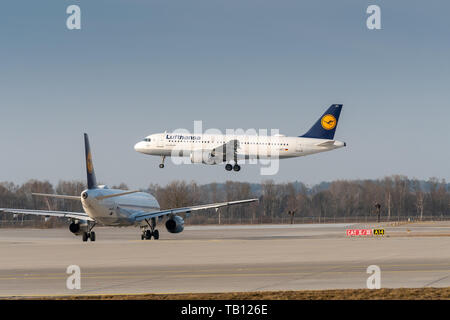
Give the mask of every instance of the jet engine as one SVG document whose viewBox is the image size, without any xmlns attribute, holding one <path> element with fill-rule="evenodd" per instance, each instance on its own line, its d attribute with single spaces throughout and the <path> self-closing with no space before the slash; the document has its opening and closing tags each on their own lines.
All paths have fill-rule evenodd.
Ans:
<svg viewBox="0 0 450 320">
<path fill-rule="evenodd" d="M 179 233 L 183 231 L 184 229 L 184 219 L 179 216 L 174 216 L 172 217 L 166 221 L 165 225 L 167 229 L 170 233 Z"/>
<path fill-rule="evenodd" d="M 88 224 L 86 220 L 81 220 L 77 221 L 72 221 L 69 227 L 70 232 L 71 232 L 76 235 L 80 235 L 84 232 L 87 232 L 88 230 Z"/>
<path fill-rule="evenodd" d="M 190 157 L 191 163 L 200 163 L 212 165 L 217 164 L 223 162 L 223 159 L 214 155 L 214 154 L 208 151 L 199 150 L 195 150 L 191 152 Z"/>
</svg>

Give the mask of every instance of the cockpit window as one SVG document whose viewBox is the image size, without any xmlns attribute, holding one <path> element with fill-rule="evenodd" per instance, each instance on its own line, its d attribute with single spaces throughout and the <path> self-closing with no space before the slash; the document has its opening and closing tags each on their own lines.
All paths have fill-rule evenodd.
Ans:
<svg viewBox="0 0 450 320">
<path fill-rule="evenodd" d="M 143 142 L 144 141 L 147 142 L 151 142 L 151 139 L 149 138 L 144 138 Z"/>
</svg>

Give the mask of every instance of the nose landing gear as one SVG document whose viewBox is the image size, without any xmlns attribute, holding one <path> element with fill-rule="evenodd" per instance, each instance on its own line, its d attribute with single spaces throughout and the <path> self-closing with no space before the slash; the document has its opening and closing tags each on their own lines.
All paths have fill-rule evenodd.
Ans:
<svg viewBox="0 0 450 320">
<path fill-rule="evenodd" d="M 165 156 L 161 156 L 161 163 L 159 164 L 159 168 L 162 168 L 160 169 L 164 168 L 164 164 Z"/>
</svg>

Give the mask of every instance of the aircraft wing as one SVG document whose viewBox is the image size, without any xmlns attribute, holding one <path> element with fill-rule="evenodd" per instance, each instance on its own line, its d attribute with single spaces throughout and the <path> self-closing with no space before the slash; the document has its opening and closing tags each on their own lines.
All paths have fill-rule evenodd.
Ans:
<svg viewBox="0 0 450 320">
<path fill-rule="evenodd" d="M 70 218 L 83 220 L 96 221 L 90 217 L 85 213 L 79 212 L 58 211 L 38 210 L 20 209 L 0 208 L 0 213 L 26 214 L 34 215 L 38 215 L 48 217 L 52 216 L 64 218 Z"/>
<path fill-rule="evenodd" d="M 239 204 L 250 203 L 258 201 L 258 199 L 249 199 L 245 200 L 241 200 L 228 202 L 217 203 L 202 205 L 187 207 L 180 208 L 170 209 L 159 211 L 147 212 L 149 211 L 143 211 L 135 213 L 131 218 L 137 221 L 141 221 L 147 219 L 154 218 L 166 215 L 174 215 L 180 213 L 189 213 L 193 211 L 215 208 L 216 210 L 222 207 Z"/>
<path fill-rule="evenodd" d="M 214 156 L 221 155 L 226 155 L 226 158 L 229 159 L 234 157 L 234 155 L 239 147 L 239 141 L 237 140 L 231 140 L 226 143 L 216 147 L 211 150 L 211 154 Z"/>
</svg>

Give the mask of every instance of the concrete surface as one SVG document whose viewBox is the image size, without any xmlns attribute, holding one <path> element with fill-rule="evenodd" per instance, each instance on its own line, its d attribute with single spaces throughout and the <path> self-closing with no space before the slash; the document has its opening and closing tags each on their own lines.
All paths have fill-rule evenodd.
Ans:
<svg viewBox="0 0 450 320">
<path fill-rule="evenodd" d="M 408 287 L 450 287 L 450 222 L 429 222 L 408 224 L 352 225 L 337 224 L 317 225 L 208 226 L 187 227 L 181 234 L 170 234 L 160 225 L 160 240 L 140 241 L 140 230 L 136 228 L 96 228 L 97 241 L 84 243 L 65 229 L 0 229 L 0 296 L 20 296 L 74 294 L 98 294 L 210 292 L 357 288 L 365 288 L 368 276 L 366 270 L 369 265 L 378 265 L 381 269 L 381 286 L 385 288 Z M 345 230 L 349 228 L 370 228 L 384 225 L 386 232 L 384 237 L 347 237 Z M 65 271 L 69 265 L 78 265 L 81 269 L 81 290 L 70 290 L 66 288 L 66 281 L 69 276 Z"/>
</svg>

